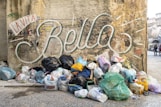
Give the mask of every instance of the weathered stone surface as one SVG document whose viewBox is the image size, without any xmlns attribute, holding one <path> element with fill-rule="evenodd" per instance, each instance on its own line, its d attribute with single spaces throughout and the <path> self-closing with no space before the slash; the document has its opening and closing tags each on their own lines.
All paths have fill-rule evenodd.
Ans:
<svg viewBox="0 0 161 107">
<path fill-rule="evenodd" d="M 0 11 L 1 9 L 0 14 L 0 41 L 1 39 L 0 44 L 0 60 L 4 60 L 5 62 L 7 59 L 7 51 L 8 53 L 7 49 L 8 51 L 7 46 L 7 38 L 6 34 L 7 36 L 6 27 L 6 10 L 5 12 L 6 8 L 6 1 L 0 0 Z"/>
<path fill-rule="evenodd" d="M 97 20 L 87 44 L 91 46 L 97 42 L 98 36 L 101 29 L 104 25 L 112 25 L 115 31 L 112 39 L 110 43 L 112 48 L 118 52 L 125 51 L 130 46 L 129 39 L 126 35 L 120 33 L 126 33 L 130 35 L 132 39 L 132 46 L 129 51 L 123 54 L 123 55 L 127 56 L 130 61 L 138 70 L 142 70 L 146 71 L 146 48 L 147 48 L 146 44 L 147 40 L 146 33 L 146 0 L 138 0 L 140 1 L 132 0 L 89 0 L 91 1 L 83 0 L 41 0 L 34 0 L 29 2 L 29 0 L 18 0 L 18 5 L 12 6 L 7 5 L 8 10 L 7 13 L 18 12 L 20 18 L 29 14 L 36 14 L 40 19 L 26 28 L 32 28 L 34 32 L 36 28 L 42 21 L 50 19 L 54 19 L 62 23 L 63 28 L 61 33 L 59 36 L 63 42 L 64 45 L 65 38 L 69 30 L 74 29 L 77 34 L 76 41 L 72 45 L 68 45 L 67 48 L 69 50 L 73 49 L 76 46 L 83 21 L 87 18 L 89 19 L 86 24 L 86 25 L 82 34 L 82 38 L 80 43 L 82 47 L 88 41 L 85 41 L 89 32 L 92 23 L 94 18 L 98 15 L 102 13 L 107 13 L 111 16 L 102 17 Z M 41 27 L 39 31 L 40 33 L 38 49 L 39 49 L 39 53 L 29 48 L 21 48 L 21 52 L 19 54 L 23 60 L 30 60 L 34 59 L 39 56 L 44 48 L 45 42 L 47 42 L 47 38 L 51 29 L 55 25 L 52 23 L 48 23 Z M 104 30 L 101 39 L 101 44 L 91 49 L 77 49 L 73 52 L 69 53 L 64 51 L 65 54 L 72 54 L 73 57 L 76 58 L 79 56 L 89 57 L 89 56 L 93 57 L 105 51 L 109 47 L 100 47 L 106 44 L 109 39 L 112 30 L 108 28 Z M 60 51 L 61 46 L 59 41 L 56 39 L 51 39 L 49 43 L 48 47 L 45 53 L 46 56 L 52 56 L 57 55 Z M 15 45 L 19 42 L 9 43 L 9 61 L 11 66 L 16 67 L 15 65 L 24 65 L 20 61 L 19 62 L 14 54 Z M 72 41 L 74 36 L 71 34 L 68 39 L 68 43 Z M 142 49 L 141 53 L 135 52 L 138 47 Z M 8 0 L 10 5 L 14 5 L 14 0 Z M 40 62 L 32 64 L 28 64 L 31 66 L 40 65 Z M 8 24 L 14 20 L 10 18 L 8 20 Z M 54 33 L 54 34 L 58 33 L 59 28 Z M 24 29 L 25 32 L 28 29 Z"/>
</svg>

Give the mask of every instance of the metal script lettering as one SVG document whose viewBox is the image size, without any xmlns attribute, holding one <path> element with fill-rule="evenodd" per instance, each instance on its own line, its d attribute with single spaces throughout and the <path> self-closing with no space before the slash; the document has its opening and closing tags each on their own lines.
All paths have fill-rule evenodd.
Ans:
<svg viewBox="0 0 161 107">
<path fill-rule="evenodd" d="M 96 47 L 98 45 L 100 45 L 102 47 L 109 47 L 113 52 L 120 53 L 127 53 L 130 49 L 132 46 L 132 39 L 130 35 L 126 33 L 121 33 L 121 35 L 124 35 L 128 37 L 130 42 L 130 44 L 126 50 L 122 52 L 118 52 L 114 50 L 111 46 L 112 37 L 114 36 L 114 30 L 113 26 L 109 25 L 104 25 L 100 31 L 98 36 L 97 41 L 94 45 L 90 46 L 88 45 L 89 39 L 91 35 L 91 33 L 96 22 L 99 17 L 104 16 L 111 17 L 110 15 L 106 13 L 103 13 L 99 15 L 94 19 L 87 36 L 85 42 L 86 43 L 82 46 L 80 46 L 80 43 L 82 36 L 83 31 L 85 26 L 88 19 L 88 18 L 85 19 L 81 28 L 80 34 L 79 35 L 76 39 L 77 35 L 76 31 L 72 29 L 73 30 L 68 31 L 68 32 L 65 39 L 64 44 L 63 42 L 59 37 L 62 31 L 62 25 L 56 20 L 47 20 L 43 22 L 40 24 L 39 25 L 36 30 L 38 38 L 40 35 L 39 30 L 42 25 L 48 22 L 58 23 L 58 27 L 56 26 L 52 28 L 47 39 L 46 43 L 42 52 L 37 58 L 31 61 L 26 61 L 21 59 L 18 55 L 18 48 L 22 45 L 27 44 L 25 45 L 31 46 L 31 44 L 29 42 L 25 41 L 19 42 L 16 47 L 15 52 L 16 56 L 21 62 L 26 63 L 34 63 L 41 59 L 41 58 L 45 57 L 45 53 L 48 47 L 49 41 L 53 38 L 57 40 L 60 44 L 59 49 L 60 47 L 60 52 L 58 56 L 61 56 L 63 52 L 68 53 L 74 52 L 76 49 L 80 49 L 91 48 L 89 49 Z M 101 45 L 100 42 L 102 34 L 105 28 L 109 28 L 108 27 L 111 29 L 111 33 L 109 39 L 105 45 Z M 70 45 L 71 45 L 76 41 L 74 40 L 78 39 L 76 44 L 74 48 L 70 50 L 67 50 L 67 46 Z M 53 35 L 55 33 L 53 33 L 59 26 L 59 32 L 57 34 Z M 72 33 L 73 35 L 72 41 L 68 41 L 68 37 L 69 38 Z"/>
</svg>

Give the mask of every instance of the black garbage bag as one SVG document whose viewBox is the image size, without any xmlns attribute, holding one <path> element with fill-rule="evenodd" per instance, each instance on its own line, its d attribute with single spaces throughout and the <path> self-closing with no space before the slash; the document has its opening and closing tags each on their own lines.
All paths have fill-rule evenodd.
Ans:
<svg viewBox="0 0 161 107">
<path fill-rule="evenodd" d="M 69 84 L 74 84 L 82 86 L 84 88 L 86 88 L 86 82 L 87 82 L 86 78 L 85 78 L 82 76 L 76 76 L 72 78 L 69 82 Z"/>
<path fill-rule="evenodd" d="M 41 63 L 42 63 L 42 66 L 47 70 L 45 71 L 52 72 L 54 70 L 55 70 L 59 67 L 60 67 L 61 64 L 60 64 L 59 60 L 55 57 L 46 57 L 48 58 L 44 58 Z"/>
<path fill-rule="evenodd" d="M 61 63 L 61 67 L 66 69 L 70 70 L 72 65 L 74 64 L 74 60 L 72 56 L 70 55 L 62 55 L 62 57 L 61 55 L 59 59 Z"/>
<path fill-rule="evenodd" d="M 45 72 L 43 67 L 32 67 L 34 68 L 30 68 L 35 70 L 38 71 L 44 71 Z"/>
</svg>

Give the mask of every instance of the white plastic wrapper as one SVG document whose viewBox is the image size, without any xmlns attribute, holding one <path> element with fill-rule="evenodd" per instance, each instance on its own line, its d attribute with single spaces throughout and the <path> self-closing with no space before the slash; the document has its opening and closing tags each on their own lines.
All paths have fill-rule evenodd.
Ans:
<svg viewBox="0 0 161 107">
<path fill-rule="evenodd" d="M 92 99 L 103 103 L 104 102 L 109 98 L 104 94 L 99 91 L 101 90 L 100 87 L 95 87 L 90 90 L 89 91 L 87 97 Z"/>
<path fill-rule="evenodd" d="M 104 73 L 101 68 L 98 67 L 94 69 L 94 77 L 98 79 L 99 78 L 101 78 L 104 74 Z"/>
<path fill-rule="evenodd" d="M 80 89 L 82 90 L 75 91 L 74 94 L 76 97 L 81 98 L 86 98 L 88 93 L 87 89 Z"/>
</svg>

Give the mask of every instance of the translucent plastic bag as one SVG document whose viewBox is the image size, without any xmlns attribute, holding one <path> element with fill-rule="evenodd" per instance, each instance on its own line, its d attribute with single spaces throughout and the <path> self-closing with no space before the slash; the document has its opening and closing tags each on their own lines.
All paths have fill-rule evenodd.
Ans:
<svg viewBox="0 0 161 107">
<path fill-rule="evenodd" d="M 62 76 L 63 74 L 63 68 L 59 67 L 59 68 L 51 72 L 51 75 L 56 78 L 58 78 Z"/>
<path fill-rule="evenodd" d="M 89 92 L 87 96 L 89 96 L 87 97 L 97 101 L 104 102 L 109 98 L 104 94 L 101 92 L 101 88 L 99 87 L 93 87 L 93 88 L 89 90 Z"/>
<path fill-rule="evenodd" d="M 151 76 L 148 76 L 149 90 L 156 93 L 161 93 L 161 86 L 157 80 Z"/>
<path fill-rule="evenodd" d="M 16 77 L 16 80 L 21 83 L 23 83 L 28 82 L 28 81 L 30 77 L 25 74 L 21 73 Z"/>
<path fill-rule="evenodd" d="M 45 79 L 45 73 L 42 71 L 38 71 L 37 73 L 36 71 L 35 78 L 36 82 L 37 82 L 42 84 L 43 82 L 44 77 Z"/>
<path fill-rule="evenodd" d="M 100 56 L 100 58 L 99 56 L 97 60 L 99 64 L 99 65 L 103 72 L 107 72 L 108 70 L 111 65 L 109 61 L 109 60 L 102 56 Z"/>
<path fill-rule="evenodd" d="M 121 73 L 124 77 L 127 82 L 129 83 L 133 83 L 136 78 L 136 71 L 133 69 L 132 68 L 130 69 L 123 68 L 121 71 Z"/>
<path fill-rule="evenodd" d="M 82 89 L 77 91 L 76 92 L 75 90 L 74 95 L 79 98 L 83 98 L 87 97 L 88 92 L 87 89 Z"/>
<path fill-rule="evenodd" d="M 66 77 L 67 76 L 61 76 L 58 80 L 58 89 L 62 91 L 68 91 L 68 81 Z"/>
<path fill-rule="evenodd" d="M 0 67 L 0 79 L 4 80 L 8 80 L 12 79 L 16 76 L 16 72 L 12 69 L 8 67 L 2 66 L 4 67 Z"/>
<path fill-rule="evenodd" d="M 102 80 L 100 80 L 99 85 L 104 91 L 109 98 L 109 99 L 116 100 L 125 100 L 129 98 L 130 94 L 129 88 L 127 87 L 124 81 L 124 79 L 119 73 L 111 72 L 107 72 Z"/>
<path fill-rule="evenodd" d="M 98 67 L 94 69 L 94 77 L 98 79 L 99 78 L 101 78 L 104 74 L 104 73 L 101 68 Z"/>
<path fill-rule="evenodd" d="M 67 70 L 68 69 L 63 69 L 63 72 L 62 72 L 65 77 L 66 75 L 67 80 L 70 80 L 72 76 L 72 75 L 71 71 Z"/>
<path fill-rule="evenodd" d="M 44 86 L 46 90 L 58 90 L 58 88 L 57 83 L 58 79 L 50 75 L 47 75 L 46 77 L 45 75 L 44 82 L 45 85 Z"/>
<path fill-rule="evenodd" d="M 29 71 L 30 69 L 30 67 L 28 66 L 22 66 L 21 70 L 23 74 L 30 75 Z"/>
<path fill-rule="evenodd" d="M 109 68 L 109 70 L 107 71 L 111 72 L 115 72 L 119 73 L 120 72 L 122 68 L 122 64 L 121 63 L 117 63 L 113 65 Z"/>
<path fill-rule="evenodd" d="M 29 69 L 30 75 L 30 79 L 35 79 L 35 74 L 36 76 L 37 71 L 33 69 L 31 69 L 30 71 Z"/>
</svg>

